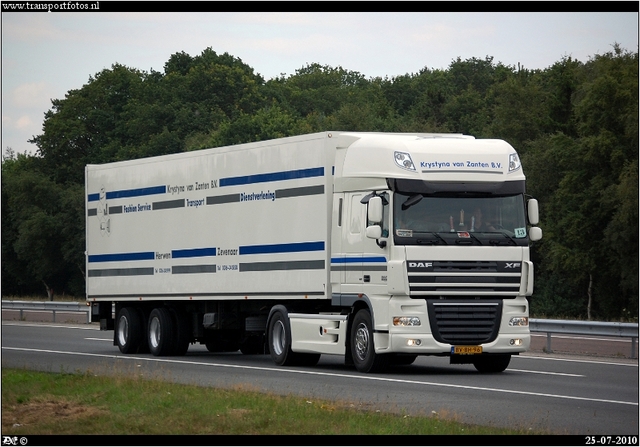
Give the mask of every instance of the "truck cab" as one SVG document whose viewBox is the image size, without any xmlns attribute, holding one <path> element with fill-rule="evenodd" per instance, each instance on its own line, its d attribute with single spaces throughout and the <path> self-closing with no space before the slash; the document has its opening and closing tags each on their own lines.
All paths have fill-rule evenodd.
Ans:
<svg viewBox="0 0 640 447">
<path fill-rule="evenodd" d="M 538 223 L 537 202 L 525 195 L 525 178 L 517 153 L 508 143 L 498 140 L 478 140 L 465 135 L 361 136 L 343 146 L 348 148 L 339 152 L 336 161 L 331 273 L 334 304 L 341 306 L 350 305 L 368 312 L 371 323 L 370 335 L 376 356 L 411 358 L 422 354 L 450 356 L 452 363 L 472 363 L 481 371 L 500 371 L 506 368 L 512 355 L 527 350 L 530 344 L 527 297 L 533 293 L 533 267 L 529 254 L 529 242 L 541 239 L 541 230 L 533 225 Z"/>
</svg>

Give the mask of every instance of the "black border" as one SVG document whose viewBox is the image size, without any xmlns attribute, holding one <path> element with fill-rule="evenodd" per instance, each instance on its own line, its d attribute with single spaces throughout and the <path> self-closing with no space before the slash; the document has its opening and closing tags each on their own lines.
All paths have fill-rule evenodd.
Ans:
<svg viewBox="0 0 640 447">
<path fill-rule="evenodd" d="M 594 1 L 572 2 L 544 1 L 477 1 L 460 3 L 455 1 L 399 1 L 395 2 L 329 1 L 290 2 L 286 1 L 255 1 L 251 2 L 239 1 L 162 1 L 82 0 L 71 0 L 67 1 L 28 1 L 32 5 L 53 5 L 51 12 L 82 12 L 86 13 L 143 12 L 348 12 L 352 13 L 365 12 L 496 12 L 563 12 L 567 13 L 578 12 L 640 12 L 640 3 L 636 1 Z M 40 9 L 9 10 L 3 5 L 1 13 L 14 13 L 45 12 Z M 84 9 L 75 5 L 97 5 L 98 9 Z M 12 1 L 2 3 L 28 3 L 25 1 Z"/>
<path fill-rule="evenodd" d="M 606 437 L 586 435 L 441 435 L 271 435 L 104 435 L 17 435 L 19 446 L 154 446 L 275 446 L 352 446 L 356 445 L 379 446 L 417 446 L 426 445 L 449 446 L 539 446 L 543 445 L 554 446 L 578 446 L 589 445 L 589 439 L 617 438 L 613 436 Z M 634 437 L 638 439 L 637 435 L 624 436 L 628 438 Z M 17 436 L 4 433 L 3 436 Z M 639 444 L 626 444 L 626 446 Z M 10 445 L 3 442 L 2 445 Z"/>
</svg>

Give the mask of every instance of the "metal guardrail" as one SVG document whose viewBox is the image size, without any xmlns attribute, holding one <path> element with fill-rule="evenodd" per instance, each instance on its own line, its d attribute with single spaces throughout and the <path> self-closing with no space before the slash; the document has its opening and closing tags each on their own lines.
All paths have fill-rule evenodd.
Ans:
<svg viewBox="0 0 640 447">
<path fill-rule="evenodd" d="M 8 301 L 2 300 L 2 310 L 19 310 L 20 314 L 20 319 L 22 320 L 24 316 L 24 311 L 49 311 L 53 312 L 53 322 L 56 322 L 56 313 L 85 313 L 87 316 L 87 324 L 91 323 L 91 306 L 89 306 L 84 302 L 62 302 L 40 301 Z"/>
<path fill-rule="evenodd" d="M 551 346 L 552 334 L 566 334 L 596 336 L 619 337 L 631 338 L 631 358 L 636 358 L 635 351 L 639 335 L 639 325 L 635 323 L 602 322 L 570 320 L 536 319 L 529 319 L 530 332 L 547 332 L 547 343 L 546 352 L 552 352 Z M 56 318 L 56 312 L 76 312 L 87 313 L 87 324 L 91 323 L 91 307 L 85 302 L 15 301 L 2 300 L 2 309 L 13 310 L 20 310 L 20 319 L 23 319 L 23 311 L 52 311 L 54 323 Z"/>
<path fill-rule="evenodd" d="M 551 344 L 552 334 L 565 334 L 595 336 L 622 337 L 631 338 L 631 353 L 630 358 L 636 358 L 635 352 L 639 334 L 639 325 L 634 323 L 604 322 L 569 320 L 535 319 L 529 319 L 530 332 L 547 332 L 547 341 L 546 352 L 552 353 Z"/>
</svg>

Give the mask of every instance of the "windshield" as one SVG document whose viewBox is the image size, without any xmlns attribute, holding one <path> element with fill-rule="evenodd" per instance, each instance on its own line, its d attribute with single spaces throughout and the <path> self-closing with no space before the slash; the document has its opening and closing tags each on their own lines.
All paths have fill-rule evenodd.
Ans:
<svg viewBox="0 0 640 447">
<path fill-rule="evenodd" d="M 468 240 L 469 244 L 514 245 L 526 245 L 527 239 L 526 223 L 524 211 L 524 199 L 522 194 L 508 196 L 474 197 L 436 197 L 419 194 L 394 193 L 394 240 L 397 245 L 461 243 L 461 239 Z"/>
</svg>

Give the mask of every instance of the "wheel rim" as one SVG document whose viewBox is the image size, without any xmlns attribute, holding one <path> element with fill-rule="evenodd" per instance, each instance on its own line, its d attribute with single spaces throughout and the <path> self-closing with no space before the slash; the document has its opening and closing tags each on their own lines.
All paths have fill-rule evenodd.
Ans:
<svg viewBox="0 0 640 447">
<path fill-rule="evenodd" d="M 128 338 L 128 320 L 124 315 L 120 317 L 118 324 L 118 340 L 120 344 L 120 346 L 124 346 L 127 344 Z"/>
<path fill-rule="evenodd" d="M 280 355 L 284 352 L 284 348 L 286 340 L 285 335 L 285 330 L 283 322 L 281 320 L 277 320 L 274 324 L 272 331 L 272 345 L 273 351 L 276 355 Z"/>
<path fill-rule="evenodd" d="M 354 348 L 357 358 L 361 361 L 365 361 L 369 348 L 369 332 L 367 327 L 364 323 L 360 323 L 357 328 L 354 339 Z"/>
<path fill-rule="evenodd" d="M 155 317 L 150 320 L 149 326 L 149 335 L 150 335 L 149 339 L 150 343 L 153 348 L 157 348 L 160 343 L 161 333 L 160 324 L 158 318 Z"/>
</svg>

